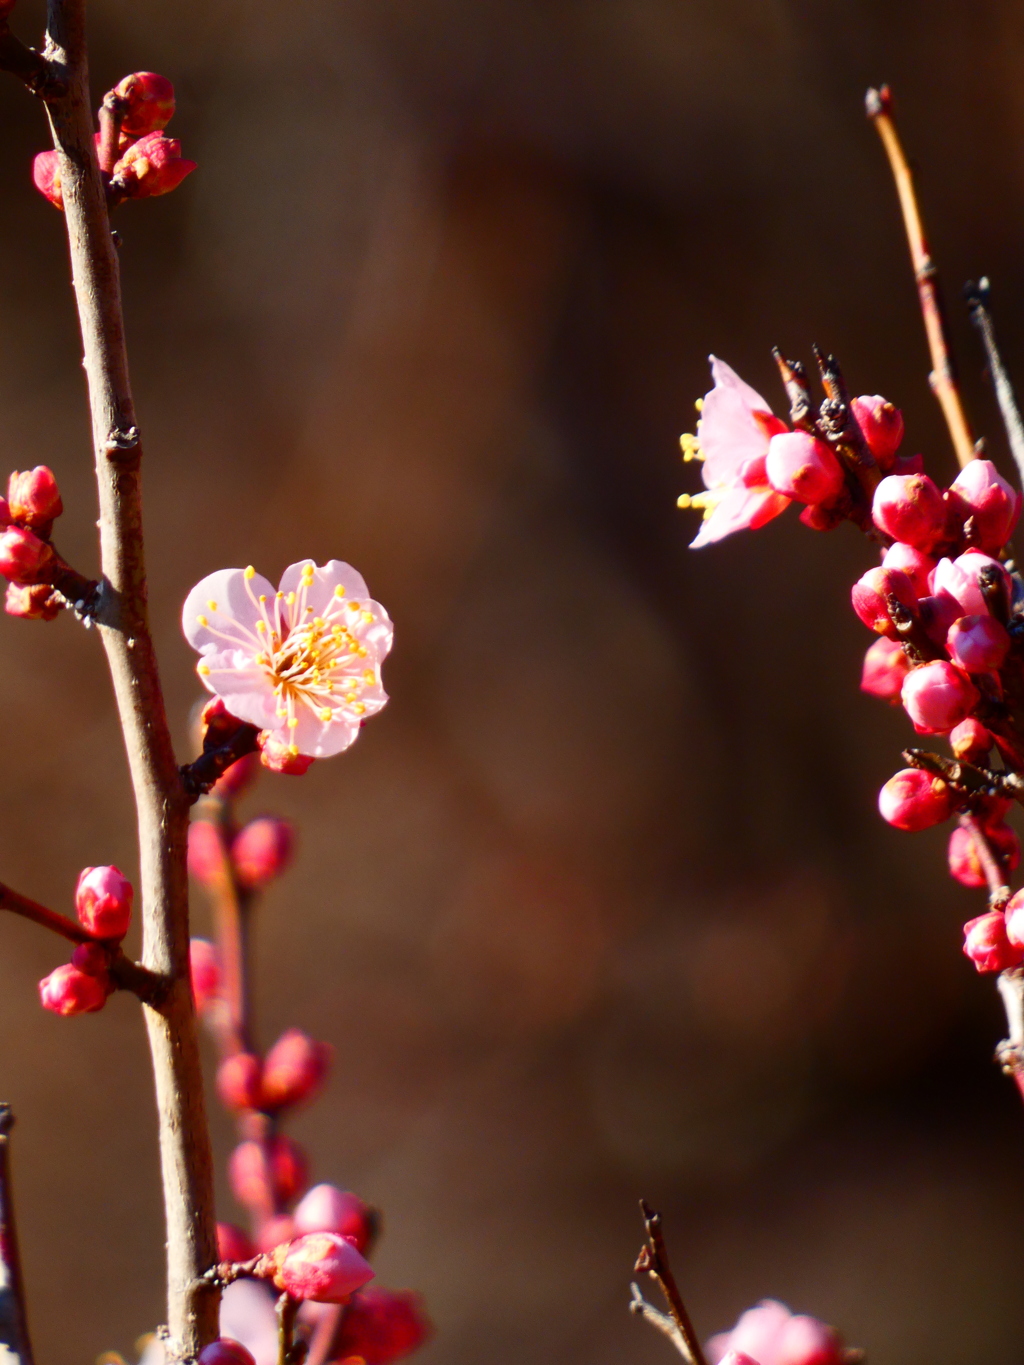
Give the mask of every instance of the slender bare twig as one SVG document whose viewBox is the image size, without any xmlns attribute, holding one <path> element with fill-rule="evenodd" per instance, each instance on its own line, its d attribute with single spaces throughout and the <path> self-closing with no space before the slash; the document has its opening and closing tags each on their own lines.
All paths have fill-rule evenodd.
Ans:
<svg viewBox="0 0 1024 1365">
<path fill-rule="evenodd" d="M 30 91 L 45 100 L 59 97 L 67 93 L 67 83 L 66 74 L 60 65 L 43 54 L 25 45 L 10 30 L 6 19 L 0 19 L 0 70 L 5 70 L 23 82 Z"/>
<path fill-rule="evenodd" d="M 1010 896 L 1010 891 L 1001 862 L 976 817 L 970 814 L 962 814 L 959 818 L 959 825 L 969 832 L 986 880 L 992 909 L 1003 909 Z"/>
<path fill-rule="evenodd" d="M 14 1117 L 9 1105 L 0 1103 L 0 1348 L 6 1365 L 33 1365 L 33 1356 L 28 1329 L 25 1298 L 12 1196 L 9 1146 Z"/>
<path fill-rule="evenodd" d="M 0 910 L 8 911 L 30 920 L 76 944 L 81 944 L 95 941 L 95 937 L 79 924 L 69 918 L 42 905 L 0 883 Z"/>
<path fill-rule="evenodd" d="M 877 89 L 869 89 L 866 96 L 866 112 L 879 134 L 889 161 L 900 202 L 932 365 L 930 384 L 943 412 L 959 464 L 964 468 L 975 456 L 975 445 L 961 400 L 948 339 L 936 268 L 928 251 L 912 176 L 893 118 L 891 93 L 887 85 Z"/>
<path fill-rule="evenodd" d="M 1024 427 L 1013 387 L 999 350 L 989 305 L 990 297 L 990 284 L 985 276 L 976 283 L 970 281 L 964 288 L 971 319 L 981 336 L 1002 419 L 1012 454 L 1018 469 L 1020 479 L 1024 484 Z"/>
<path fill-rule="evenodd" d="M 296 1317 L 300 1302 L 285 1291 L 278 1297 L 276 1310 L 277 1314 L 279 1346 L 278 1365 L 302 1365 L 306 1352 L 306 1342 L 295 1340 L 295 1330 Z"/>
<path fill-rule="evenodd" d="M 98 616 L 121 719 L 138 813 L 141 877 L 144 966 L 172 983 L 162 1009 L 144 1009 L 154 1068 L 167 1233 L 169 1355 L 192 1356 L 217 1336 L 217 1294 L 192 1297 L 189 1287 L 216 1259 L 212 1160 L 188 970 L 188 918 L 186 848 L 188 799 L 175 762 L 148 624 L 140 481 L 141 448 L 128 375 L 117 260 L 109 225 L 105 189 L 96 158 L 89 91 L 84 0 L 48 0 L 47 55 L 67 71 L 68 93 L 46 104 L 58 158 L 89 391 L 100 505 L 101 562 L 104 579 Z"/>
<path fill-rule="evenodd" d="M 666 1336 L 684 1358 L 693 1365 L 693 1361 L 686 1343 L 673 1318 L 655 1307 L 644 1298 L 637 1284 L 633 1282 L 630 1286 L 631 1295 L 630 1312 L 641 1317 Z"/>
<path fill-rule="evenodd" d="M 674 1328 L 674 1332 L 666 1331 L 665 1316 L 648 1304 L 634 1285 L 630 1311 L 642 1316 L 668 1335 L 683 1356 L 693 1365 L 707 1365 L 707 1361 L 670 1267 L 661 1226 L 661 1215 L 653 1211 L 642 1199 L 640 1205 L 648 1240 L 641 1249 L 634 1268 L 637 1274 L 647 1273 L 658 1285 L 669 1306 L 671 1316 L 668 1320 Z"/>
</svg>

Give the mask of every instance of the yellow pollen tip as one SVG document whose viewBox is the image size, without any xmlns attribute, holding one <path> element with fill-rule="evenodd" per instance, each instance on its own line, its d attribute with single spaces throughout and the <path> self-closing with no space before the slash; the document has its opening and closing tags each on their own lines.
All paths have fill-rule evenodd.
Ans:
<svg viewBox="0 0 1024 1365">
<path fill-rule="evenodd" d="M 360 702 L 355 704 L 353 708 L 356 714 L 361 715 L 365 713 L 366 708 L 364 704 Z"/>
<path fill-rule="evenodd" d="M 265 594 L 261 594 L 258 599 L 261 605 L 267 603 L 267 597 Z"/>
<path fill-rule="evenodd" d="M 366 670 L 363 674 L 363 680 L 369 685 L 374 684 L 376 680 L 374 670 Z"/>
<path fill-rule="evenodd" d="M 677 499 L 677 507 L 684 510 L 690 509 L 692 505 L 692 500 L 691 495 L 685 494 L 681 494 Z"/>
<path fill-rule="evenodd" d="M 296 597 L 294 592 L 289 592 L 286 600 L 288 605 L 294 605 Z"/>
<path fill-rule="evenodd" d="M 265 633 L 267 628 L 265 622 L 261 621 L 256 622 L 255 628 L 258 633 L 263 634 Z"/>
<path fill-rule="evenodd" d="M 287 722 L 288 729 L 295 729 L 298 725 L 298 719 L 295 717 L 290 717 Z"/>
<path fill-rule="evenodd" d="M 323 707 L 319 713 L 320 718 L 324 723 L 328 722 L 332 719 L 333 711 L 328 707 Z"/>
<path fill-rule="evenodd" d="M 278 718 L 285 718 L 287 715 L 287 711 L 280 708 L 276 710 L 276 714 Z"/>
<path fill-rule="evenodd" d="M 334 595 L 340 599 L 344 597 L 346 591 L 344 586 L 339 584 L 334 588 Z"/>
<path fill-rule="evenodd" d="M 249 564 L 244 571 L 244 575 L 247 580 L 250 580 L 255 577 L 255 570 L 253 566 Z"/>
<path fill-rule="evenodd" d="M 216 612 L 218 609 L 217 602 L 212 599 L 207 601 L 207 606 L 210 611 Z"/>
<path fill-rule="evenodd" d="M 700 397 L 695 400 L 695 408 L 698 413 L 702 412 L 704 405 L 704 397 Z"/>
<path fill-rule="evenodd" d="M 372 613 L 368 611 L 364 611 L 362 617 L 364 623 L 368 624 L 374 622 L 374 617 Z"/>
<path fill-rule="evenodd" d="M 290 755 L 294 757 L 298 756 L 299 752 L 297 745 L 293 744 L 288 746 L 288 751 Z"/>
<path fill-rule="evenodd" d="M 320 617 L 314 617 L 313 626 L 320 628 L 324 627 L 325 623 L 324 619 Z"/>
<path fill-rule="evenodd" d="M 200 676 L 208 676 L 211 671 L 209 666 L 204 663 L 197 664 L 197 671 Z"/>
<path fill-rule="evenodd" d="M 197 623 L 204 627 L 208 626 L 208 619 L 205 615 L 200 615 L 196 617 Z"/>
</svg>

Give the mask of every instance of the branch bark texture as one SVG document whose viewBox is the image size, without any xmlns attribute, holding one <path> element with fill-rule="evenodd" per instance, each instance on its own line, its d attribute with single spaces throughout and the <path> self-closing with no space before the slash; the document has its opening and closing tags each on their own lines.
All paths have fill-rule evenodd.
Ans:
<svg viewBox="0 0 1024 1365">
<path fill-rule="evenodd" d="M 0 1104 L 0 1358 L 4 1365 L 33 1365 L 33 1357 L 28 1330 L 24 1290 L 14 1216 L 9 1153 L 10 1132 L 15 1120 L 9 1105 Z"/>
<path fill-rule="evenodd" d="M 99 496 L 102 582 L 96 617 L 108 659 L 124 735 L 138 813 L 144 967 L 171 980 L 162 1008 L 144 1007 L 154 1069 L 167 1232 L 168 1316 L 171 1354 L 190 1357 L 217 1335 L 217 1295 L 189 1293 L 190 1286 L 216 1259 L 212 1167 L 197 1036 L 188 975 L 187 826 L 189 801 L 175 763 L 148 621 L 140 488 L 141 447 L 128 375 L 118 266 L 94 144 L 85 29 L 85 0 L 48 0 L 47 57 L 63 66 L 68 75 L 68 94 L 47 104 L 59 165 L 88 384 Z"/>
</svg>

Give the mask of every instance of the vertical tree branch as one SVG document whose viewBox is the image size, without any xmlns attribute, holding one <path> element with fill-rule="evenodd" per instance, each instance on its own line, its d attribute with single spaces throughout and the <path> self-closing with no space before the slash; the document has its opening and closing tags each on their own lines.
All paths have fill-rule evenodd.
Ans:
<svg viewBox="0 0 1024 1365">
<path fill-rule="evenodd" d="M 970 282 L 964 287 L 971 319 L 981 336 L 1003 423 L 1022 484 L 1024 484 L 1024 428 L 1013 387 L 999 350 L 989 305 L 990 288 L 988 279 L 984 276 L 976 283 Z"/>
<path fill-rule="evenodd" d="M 140 850 L 144 966 L 171 979 L 171 988 L 162 1009 L 144 1008 L 154 1069 L 167 1232 L 168 1321 L 171 1352 L 190 1357 L 217 1335 L 217 1295 L 190 1296 L 188 1286 L 216 1260 L 211 1150 L 205 1112 L 199 1053 L 188 975 L 188 918 L 186 852 L 188 799 L 179 775 L 170 739 L 148 621 L 140 488 L 141 449 L 129 381 L 120 296 L 119 273 L 94 146 L 85 31 L 85 0 L 48 0 L 47 56 L 66 67 L 68 94 L 47 104 L 59 165 L 91 409 L 99 495 L 102 584 L 97 616 L 113 680 L 137 806 Z"/>
<path fill-rule="evenodd" d="M 867 91 L 866 112 L 880 136 L 895 182 L 903 217 L 932 364 L 930 384 L 942 410 L 960 466 L 965 467 L 975 456 L 974 442 L 962 404 L 947 336 L 937 272 L 927 246 L 912 176 L 893 118 L 891 96 L 888 86 Z"/>
<path fill-rule="evenodd" d="M 24 1292 L 12 1197 L 9 1145 L 14 1118 L 9 1105 L 0 1103 L 0 1350 L 6 1365 L 33 1365 L 33 1357 L 28 1330 Z"/>
</svg>

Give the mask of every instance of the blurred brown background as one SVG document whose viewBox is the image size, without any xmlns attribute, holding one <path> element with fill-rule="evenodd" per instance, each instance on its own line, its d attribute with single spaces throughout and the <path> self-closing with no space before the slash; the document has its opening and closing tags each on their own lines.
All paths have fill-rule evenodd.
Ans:
<svg viewBox="0 0 1024 1365">
<path fill-rule="evenodd" d="M 284 811 L 302 826 L 299 861 L 266 902 L 259 946 L 262 1038 L 296 1022 L 338 1048 L 329 1093 L 295 1124 L 320 1176 L 352 1187 L 387 1211 L 381 1279 L 425 1291 L 440 1332 L 423 1365 L 655 1365 L 671 1349 L 625 1312 L 641 1194 L 665 1209 L 671 1246 L 700 1331 L 708 1335 L 764 1294 L 834 1321 L 879 1364 L 1021 1358 L 1024 1119 L 989 1057 L 1002 1027 L 992 988 L 959 955 L 959 925 L 981 902 L 945 878 L 943 833 L 899 836 L 877 818 L 873 800 L 910 728 L 855 687 L 866 635 L 847 607 L 849 582 L 870 557 L 851 529 L 815 539 L 794 516 L 696 555 L 685 548 L 697 525 L 673 500 L 699 478 L 677 460 L 712 349 L 776 401 L 769 345 L 807 356 L 813 339 L 838 352 L 855 391 L 882 391 L 905 409 L 909 442 L 946 479 L 953 462 L 925 381 L 926 358 L 892 187 L 860 102 L 868 82 L 893 82 L 945 279 L 971 413 L 1005 467 L 1004 446 L 958 291 L 964 278 L 988 271 L 1009 363 L 1024 383 L 1022 9 L 1005 0 L 293 0 L 289 5 L 97 0 L 92 9 L 95 95 L 133 68 L 166 72 L 180 93 L 174 132 L 201 168 L 177 194 L 119 215 L 133 370 L 146 441 L 152 608 L 172 713 L 183 748 L 196 684 L 177 618 L 186 590 L 208 570 L 252 561 L 269 577 L 304 555 L 350 559 L 396 619 L 390 705 L 350 752 L 299 779 L 265 778 L 246 809 Z M 62 960 L 61 946 L 15 921 L 0 924 L 0 1091 L 17 1106 L 17 1193 L 40 1360 L 63 1365 L 130 1344 L 161 1317 L 161 1231 L 152 1110 L 139 1012 L 119 997 L 99 1016 L 64 1022 L 38 1009 L 35 980 Z M 125 770 L 97 641 L 68 619 L 47 627 L 1 618 L 0 866 L 5 881 L 63 908 L 85 863 L 135 864 Z M 51 463 L 66 495 L 59 544 L 84 569 L 96 563 L 86 418 L 60 216 L 30 188 L 30 156 L 45 145 L 42 112 L 9 78 L 0 85 L 0 395 L 2 468 Z M 15 27 L 32 38 L 42 23 L 39 0 L 21 0 Z M 215 1135 L 221 1163 L 231 1136 L 218 1112 Z"/>
</svg>

